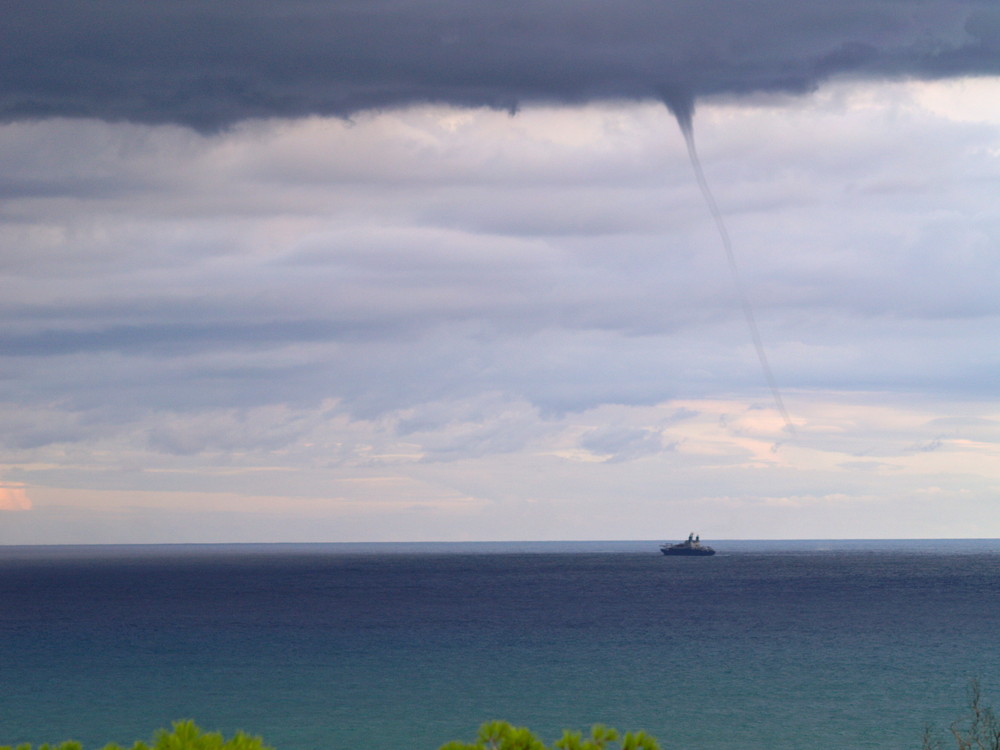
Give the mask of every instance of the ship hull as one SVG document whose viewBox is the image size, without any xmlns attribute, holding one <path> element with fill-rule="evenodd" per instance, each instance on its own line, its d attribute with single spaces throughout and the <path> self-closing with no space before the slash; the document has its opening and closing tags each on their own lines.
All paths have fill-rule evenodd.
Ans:
<svg viewBox="0 0 1000 750">
<path fill-rule="evenodd" d="M 693 548 L 684 547 L 679 549 L 670 547 L 661 548 L 662 553 L 667 556 L 710 556 L 715 554 L 715 550 L 707 547 Z"/>
</svg>

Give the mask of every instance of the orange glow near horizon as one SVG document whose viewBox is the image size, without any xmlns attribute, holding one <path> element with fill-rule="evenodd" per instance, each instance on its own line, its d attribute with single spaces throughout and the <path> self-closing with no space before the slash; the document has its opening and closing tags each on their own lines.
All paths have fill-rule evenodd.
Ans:
<svg viewBox="0 0 1000 750">
<path fill-rule="evenodd" d="M 25 511 L 32 509 L 32 504 L 23 485 L 11 483 L 0 484 L 0 511 Z"/>
</svg>

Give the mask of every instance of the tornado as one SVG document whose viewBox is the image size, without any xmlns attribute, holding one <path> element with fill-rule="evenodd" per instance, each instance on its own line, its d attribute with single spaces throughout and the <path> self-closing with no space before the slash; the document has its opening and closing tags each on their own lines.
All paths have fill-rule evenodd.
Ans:
<svg viewBox="0 0 1000 750">
<path fill-rule="evenodd" d="M 751 302 L 741 277 L 730 237 L 724 219 L 705 176 L 695 144 L 693 125 L 693 98 L 676 94 L 664 95 L 665 104 L 674 116 L 684 137 L 689 159 L 698 185 L 715 225 L 723 246 L 736 293 L 743 311 L 744 316 L 764 377 L 772 395 L 775 407 L 780 414 L 789 433 L 795 435 L 795 429 L 785 405 L 768 360 Z"/>
</svg>

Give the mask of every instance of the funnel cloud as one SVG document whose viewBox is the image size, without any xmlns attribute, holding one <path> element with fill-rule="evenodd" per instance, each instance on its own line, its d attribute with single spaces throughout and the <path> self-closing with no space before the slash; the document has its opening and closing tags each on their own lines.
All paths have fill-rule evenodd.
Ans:
<svg viewBox="0 0 1000 750">
<path fill-rule="evenodd" d="M 795 434 L 794 426 L 786 408 L 768 359 L 750 299 L 742 281 L 732 244 L 723 216 L 704 173 L 694 140 L 692 113 L 690 109 L 678 111 L 671 107 L 674 112 L 683 135 L 688 155 L 698 184 L 721 240 L 734 284 L 760 365 L 777 409 L 780 414 L 789 433 Z"/>
</svg>

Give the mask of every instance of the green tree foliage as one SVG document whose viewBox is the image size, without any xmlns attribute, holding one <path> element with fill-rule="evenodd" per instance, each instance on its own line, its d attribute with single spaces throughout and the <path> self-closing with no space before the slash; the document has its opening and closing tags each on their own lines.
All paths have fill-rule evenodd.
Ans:
<svg viewBox="0 0 1000 750">
<path fill-rule="evenodd" d="M 137 740 L 129 750 L 273 750 L 259 738 L 239 732 L 230 739 L 226 739 L 219 733 L 204 732 L 196 726 L 193 721 L 178 721 L 173 724 L 171 731 L 159 730 L 150 744 Z M 83 750 L 79 742 L 64 742 L 55 745 L 41 744 L 36 750 Z M 8 746 L 0 746 L 0 750 L 33 750 L 30 744 L 22 744 L 12 748 Z M 108 744 L 102 750 L 124 750 L 117 744 Z"/>
<path fill-rule="evenodd" d="M 526 728 L 513 726 L 504 721 L 492 721 L 481 725 L 475 741 L 468 743 L 454 741 L 443 745 L 439 750 L 547 750 L 545 743 Z M 622 738 L 617 730 L 598 724 L 592 727 L 589 737 L 584 738 L 579 732 L 564 731 L 563 736 L 552 745 L 553 750 L 661 750 L 653 737 L 642 731 L 636 733 L 628 732 Z"/>
</svg>

